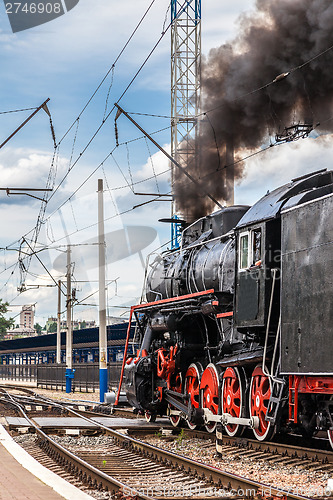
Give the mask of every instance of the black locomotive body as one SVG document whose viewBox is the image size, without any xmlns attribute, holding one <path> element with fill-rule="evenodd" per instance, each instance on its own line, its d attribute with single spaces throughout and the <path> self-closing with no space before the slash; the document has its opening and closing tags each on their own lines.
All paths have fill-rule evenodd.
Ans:
<svg viewBox="0 0 333 500">
<path fill-rule="evenodd" d="M 266 195 L 251 208 L 242 206 L 228 207 L 197 221 L 183 231 L 180 249 L 157 255 L 146 278 L 146 303 L 131 307 L 131 313 L 136 319 L 137 356 L 126 360 L 124 367 L 127 396 L 130 403 L 152 419 L 158 414 L 168 414 L 173 426 L 185 419 L 190 428 L 204 424 L 210 433 L 216 429 L 219 438 L 221 426 L 230 436 L 241 434 L 245 427 L 251 427 L 257 440 L 269 439 L 275 432 L 296 429 L 308 437 L 320 430 L 326 430 L 333 447 L 333 251 L 333 171 L 321 171 L 294 180 Z"/>
</svg>

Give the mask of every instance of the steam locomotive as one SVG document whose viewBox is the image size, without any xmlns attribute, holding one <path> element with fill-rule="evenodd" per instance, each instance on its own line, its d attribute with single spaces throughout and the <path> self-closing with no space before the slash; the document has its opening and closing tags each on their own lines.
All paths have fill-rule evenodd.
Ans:
<svg viewBox="0 0 333 500">
<path fill-rule="evenodd" d="M 131 307 L 131 320 L 136 319 L 136 338 L 139 348 L 135 356 L 123 360 L 127 397 L 130 404 L 145 413 L 147 420 L 154 420 L 157 415 L 168 415 L 172 424 L 176 426 L 185 421 L 190 428 L 203 425 L 210 433 L 216 430 L 218 451 L 223 431 L 230 436 L 240 435 L 248 426 L 259 441 L 270 439 L 276 432 L 296 430 L 309 437 L 320 431 L 326 431 L 333 448 L 333 171 L 322 170 L 296 179 L 268 193 L 251 207 L 241 206 L 226 207 L 198 220 L 183 230 L 180 248 L 155 256 L 144 284 L 147 302 Z"/>
</svg>

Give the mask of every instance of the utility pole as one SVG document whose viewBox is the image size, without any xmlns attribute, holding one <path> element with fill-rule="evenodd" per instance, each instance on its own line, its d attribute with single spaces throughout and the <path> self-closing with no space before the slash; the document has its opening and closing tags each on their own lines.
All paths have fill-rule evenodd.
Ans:
<svg viewBox="0 0 333 500">
<path fill-rule="evenodd" d="M 57 340 L 56 359 L 56 363 L 59 364 L 61 363 L 61 280 L 59 280 L 58 283 L 58 300 L 57 321 Z"/>
<path fill-rule="evenodd" d="M 98 179 L 98 226 L 99 270 L 99 370 L 100 392 L 100 402 L 104 402 L 104 395 L 108 390 L 108 374 L 107 365 L 108 361 L 107 356 L 107 340 L 106 317 L 106 304 L 105 281 L 105 246 L 104 223 L 103 191 L 103 179 Z"/>
<path fill-rule="evenodd" d="M 68 244 L 67 251 L 67 298 L 66 302 L 67 316 L 66 346 L 66 393 L 71 393 L 72 389 L 72 380 L 74 377 L 74 371 L 76 371 L 72 369 L 72 345 L 73 341 L 72 334 L 72 308 L 71 285 L 71 249 Z"/>
</svg>

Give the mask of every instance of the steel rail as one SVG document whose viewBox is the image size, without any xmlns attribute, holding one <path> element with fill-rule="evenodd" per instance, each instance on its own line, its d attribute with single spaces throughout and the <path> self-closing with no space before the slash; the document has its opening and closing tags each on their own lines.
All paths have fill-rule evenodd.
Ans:
<svg viewBox="0 0 333 500">
<path fill-rule="evenodd" d="M 233 437 L 223 434 L 223 445 L 238 446 L 241 448 L 247 448 L 254 451 L 261 451 L 266 453 L 279 454 L 286 457 L 304 459 L 316 461 L 326 464 L 333 464 L 333 451 L 304 447 L 297 445 L 280 443 L 269 441 L 265 441 L 261 442 L 255 439 L 244 437 Z M 187 436 L 216 441 L 215 440 L 215 435 L 202 431 L 186 429 L 184 431 L 184 436 L 189 435 Z M 134 428 L 132 433 L 135 433 Z"/>
<path fill-rule="evenodd" d="M 223 444 L 238 445 L 245 446 L 254 451 L 260 451 L 268 453 L 277 453 L 285 457 L 294 458 L 306 459 L 320 462 L 333 464 L 333 452 L 329 451 L 314 449 L 287 444 L 271 442 L 261 442 L 254 439 L 240 438 L 234 438 L 227 436 L 223 436 Z"/>
<path fill-rule="evenodd" d="M 80 479 L 84 483 L 86 483 L 93 488 L 103 489 L 109 491 L 113 494 L 126 491 L 130 488 L 125 484 L 96 468 L 92 465 L 78 457 L 55 441 L 34 424 L 34 426 L 39 437 L 40 443 L 40 447 L 52 458 L 61 465 L 64 465 L 67 471 Z M 154 497 L 147 496 L 132 488 L 129 489 L 135 494 L 135 499 L 150 500 L 155 500 Z"/>
<path fill-rule="evenodd" d="M 36 393 L 31 389 L 27 388 L 23 386 L 17 385 L 4 384 L 0 384 L 0 390 L 3 388 L 7 389 L 18 390 L 19 390 L 27 394 L 33 395 Z"/>
<path fill-rule="evenodd" d="M 259 495 L 261 499 L 270 498 L 277 498 L 287 500 L 312 500 L 309 498 L 295 494 L 270 485 L 266 485 L 216 468 L 177 454 L 173 452 L 165 450 L 144 442 L 140 440 L 123 434 L 109 427 L 83 415 L 72 408 L 61 405 L 48 398 L 42 397 L 40 400 L 64 408 L 70 413 L 87 421 L 104 430 L 106 434 L 113 437 L 115 444 L 122 446 L 128 451 L 132 451 L 170 466 L 197 476 L 203 479 L 207 479 L 221 488 L 232 489 L 237 491 L 250 492 L 252 496 Z M 39 435 L 61 453 L 74 460 L 75 456 L 62 447 L 43 432 L 28 418 L 22 409 L 21 410 L 25 417 L 34 427 Z M 104 479 L 110 479 L 110 477 L 80 459 L 76 457 L 81 466 L 87 468 L 86 474 L 90 475 L 90 482 L 97 480 L 97 474 Z M 129 486 L 121 483 L 121 487 L 117 486 L 118 481 L 114 479 L 116 488 L 129 488 Z M 267 450 L 268 443 L 261 443 L 254 441 L 258 445 L 262 444 L 264 450 Z M 150 499 L 153 497 L 146 497 L 142 495 L 137 498 Z M 236 439 L 241 440 L 241 438 L 237 438 L 229 442 L 237 443 Z M 271 444 L 275 447 L 278 446 L 275 442 Z M 225 441 L 231 438 L 226 437 Z"/>
<path fill-rule="evenodd" d="M 41 448 L 52 458 L 65 467 L 68 472 L 78 477 L 83 483 L 87 483 L 92 487 L 109 491 L 113 494 L 126 492 L 127 498 L 135 498 L 135 500 L 157 500 L 153 497 L 145 495 L 133 488 L 121 482 L 115 478 L 101 471 L 83 460 L 56 442 L 49 436 L 42 431 L 27 415 L 19 403 L 15 403 L 15 397 L 9 395 L 8 403 L 14 404 L 24 417 L 35 430 L 39 440 Z M 131 494 L 127 495 L 130 488 Z M 55 402 L 53 406 L 58 406 Z M 69 411 L 72 410 L 65 408 Z"/>
<path fill-rule="evenodd" d="M 246 437 L 233 437 L 223 434 L 223 444 L 231 446 L 237 446 L 250 449 L 254 451 L 260 451 L 268 453 L 275 453 L 280 454 L 286 457 L 312 460 L 328 464 L 333 463 L 333 451 L 315 448 L 306 447 L 295 444 L 280 443 L 269 441 L 265 441 L 261 442 L 257 440 Z M 89 415 L 93 417 L 109 417 L 124 413 L 130 413 L 131 409 L 114 408 L 114 413 L 108 414 L 91 410 L 86 410 L 76 409 L 75 412 L 80 416 Z M 215 434 L 211 434 L 204 431 L 198 430 L 182 429 L 185 436 L 195 437 L 208 440 L 215 441 Z M 28 389 L 25 390 L 30 394 L 36 396 L 36 405 L 38 400 L 42 403 L 50 405 L 55 403 L 53 400 L 39 395 Z M 130 435 L 149 433 L 149 428 L 136 429 L 134 428 L 128 431 Z M 59 401 L 57 404 L 68 411 L 68 403 Z M 24 390 L 24 388 L 17 386 L 12 386 L 0 385 L 0 388 L 7 387 L 11 389 L 20 389 Z M 171 427 L 174 432 L 177 432 L 177 428 Z M 19 394 L 14 396 L 20 398 Z M 73 404 L 76 404 L 73 399 Z M 155 432 L 155 427 L 152 431 Z"/>
<path fill-rule="evenodd" d="M 97 422 L 87 417 L 80 415 L 73 409 L 67 407 L 68 412 L 76 416 L 79 416 L 88 422 L 92 423 L 105 430 L 106 434 L 113 437 L 116 444 L 124 446 L 127 450 L 131 450 L 142 455 L 180 469 L 205 479 L 205 478 L 221 487 L 238 491 L 243 491 L 251 492 L 251 496 L 260 495 L 263 500 L 266 498 L 274 499 L 274 498 L 286 500 L 313 500 L 307 497 L 300 496 L 273 486 L 260 483 L 219 469 L 171 452 L 162 449 L 121 433 L 107 426 Z"/>
<path fill-rule="evenodd" d="M 262 499 L 269 498 L 271 499 L 276 498 L 287 500 L 312 500 L 304 496 L 296 495 L 273 486 L 264 484 L 233 474 L 174 453 L 148 444 L 136 439 L 121 434 L 110 429 L 105 432 L 114 436 L 116 443 L 125 445 L 127 449 L 132 448 L 134 452 L 139 452 L 144 456 L 157 459 L 182 470 L 186 470 L 190 473 L 197 475 L 203 479 L 205 478 L 216 484 L 229 490 L 232 489 L 241 492 L 251 492 L 251 496 L 260 495 Z"/>
</svg>

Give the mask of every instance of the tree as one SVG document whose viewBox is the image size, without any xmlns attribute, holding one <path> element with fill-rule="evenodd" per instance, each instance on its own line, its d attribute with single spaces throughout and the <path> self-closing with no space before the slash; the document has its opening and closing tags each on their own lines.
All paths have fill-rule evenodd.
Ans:
<svg viewBox="0 0 333 500">
<path fill-rule="evenodd" d="M 48 333 L 53 333 L 57 332 L 57 324 L 58 323 L 54 322 L 50 324 L 48 328 Z"/>
<path fill-rule="evenodd" d="M 40 326 L 37 322 L 34 326 L 34 328 L 36 331 L 38 335 L 40 335 L 42 331 L 42 329 L 41 324 Z"/>
<path fill-rule="evenodd" d="M 80 329 L 85 329 L 87 325 L 86 326 L 86 322 L 87 321 L 83 320 L 80 325 Z"/>
<path fill-rule="evenodd" d="M 8 329 L 12 328 L 14 324 L 13 318 L 9 318 L 8 321 L 4 316 L 5 312 L 6 314 L 8 310 L 8 302 L 2 302 L 2 299 L 0 299 L 0 338 L 3 338 Z"/>
</svg>

